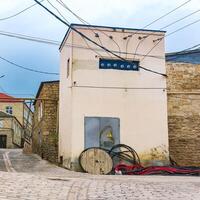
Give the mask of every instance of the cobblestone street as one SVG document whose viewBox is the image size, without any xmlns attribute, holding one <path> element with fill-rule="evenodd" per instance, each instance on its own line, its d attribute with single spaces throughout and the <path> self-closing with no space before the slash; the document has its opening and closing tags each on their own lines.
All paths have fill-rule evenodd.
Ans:
<svg viewBox="0 0 200 200">
<path fill-rule="evenodd" d="M 61 200 L 67 199 L 74 200 L 72 199 L 83 200 L 102 200 L 106 199 L 121 200 L 125 199 L 146 200 L 173 200 L 178 199 L 199 200 L 200 194 L 200 177 L 166 176 L 95 176 L 82 173 L 71 172 L 67 170 L 58 167 L 40 159 L 37 155 L 25 155 L 19 150 L 0 150 L 1 159 L 0 166 L 1 171 L 0 174 L 0 200 L 15 200 L 19 199 L 28 200 L 54 200 L 52 199 Z"/>
</svg>

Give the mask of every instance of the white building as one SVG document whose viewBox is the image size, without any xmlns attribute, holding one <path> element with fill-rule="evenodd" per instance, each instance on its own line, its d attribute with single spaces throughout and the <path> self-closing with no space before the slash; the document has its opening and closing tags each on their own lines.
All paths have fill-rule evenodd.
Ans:
<svg viewBox="0 0 200 200">
<path fill-rule="evenodd" d="M 165 74 L 166 72 L 165 66 L 164 43 L 163 39 L 156 40 L 163 37 L 165 32 L 161 31 L 132 29 L 126 28 L 95 26 L 72 24 L 71 27 L 75 28 L 97 43 L 104 46 L 108 49 L 113 51 L 120 56 L 128 60 L 128 62 L 119 59 L 109 53 L 102 50 L 98 47 L 82 37 L 71 28 L 69 28 L 60 47 L 61 56 L 60 81 L 60 97 L 59 120 L 59 157 L 63 161 L 63 165 L 74 170 L 78 167 L 78 158 L 80 154 L 85 148 L 96 146 L 108 148 L 115 144 L 120 143 L 126 144 L 132 147 L 138 152 L 143 164 L 160 164 L 168 161 L 168 143 L 167 110 L 166 77 L 161 75 L 144 70 L 139 66 L 158 72 Z M 152 48 L 152 52 L 148 53 Z"/>
</svg>

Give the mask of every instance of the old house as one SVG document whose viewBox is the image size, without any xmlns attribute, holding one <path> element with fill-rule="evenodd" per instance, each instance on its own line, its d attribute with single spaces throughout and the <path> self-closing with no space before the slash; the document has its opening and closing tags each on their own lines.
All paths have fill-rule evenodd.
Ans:
<svg viewBox="0 0 200 200">
<path fill-rule="evenodd" d="M 58 158 L 58 110 L 59 88 L 59 81 L 48 81 L 44 82 L 41 82 L 41 83 L 38 90 L 34 104 L 34 121 L 33 125 L 32 144 L 32 148 L 33 152 L 38 154 L 43 158 L 52 162 L 57 162 Z"/>
<path fill-rule="evenodd" d="M 78 158 L 80 154 L 84 149 L 95 146 L 110 149 L 114 144 L 121 143 L 126 144 L 134 148 L 138 152 L 143 164 L 164 164 L 168 163 L 168 139 L 167 106 L 166 77 L 161 75 L 144 70 L 142 67 L 165 74 L 166 72 L 164 50 L 164 42 L 161 38 L 166 34 L 162 31 L 150 30 L 142 30 L 125 28 L 83 25 L 77 24 L 72 24 L 66 34 L 60 47 L 61 58 L 60 79 L 59 122 L 59 158 L 65 167 L 73 169 L 78 169 Z M 97 43 L 102 45 L 126 59 L 127 61 L 122 60 L 103 50 L 85 39 L 72 29 L 74 28 Z"/>
<path fill-rule="evenodd" d="M 167 54 L 166 58 L 167 62 L 167 71 L 168 77 L 167 81 L 168 95 L 168 110 L 169 132 L 169 147 L 170 155 L 174 161 L 176 161 L 179 165 L 188 166 L 200 166 L 200 100 L 200 49 L 195 49 L 193 50 L 178 52 Z"/>
<path fill-rule="evenodd" d="M 24 130 L 21 124 L 17 119 L 15 116 L 0 111 L 0 148 L 15 148 L 22 147 L 23 144 L 22 143 L 23 132 Z"/>
<path fill-rule="evenodd" d="M 23 99 L 13 97 L 8 95 L 4 93 L 0 93 L 0 111 L 7 113 L 7 114 L 15 117 L 21 125 L 24 130 L 24 135 L 23 133 L 22 140 L 24 141 L 27 135 L 30 135 L 32 130 L 32 123 L 33 113 L 30 108 L 24 101 Z"/>
</svg>

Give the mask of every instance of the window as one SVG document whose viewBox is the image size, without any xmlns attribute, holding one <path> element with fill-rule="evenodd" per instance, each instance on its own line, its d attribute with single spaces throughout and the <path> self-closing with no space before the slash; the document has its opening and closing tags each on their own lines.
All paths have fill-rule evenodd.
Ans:
<svg viewBox="0 0 200 200">
<path fill-rule="evenodd" d="M 67 79 L 69 77 L 70 71 L 70 59 L 68 59 L 67 62 Z"/>
<path fill-rule="evenodd" d="M 6 108 L 6 112 L 7 114 L 11 114 L 12 115 L 13 114 L 13 110 L 11 106 L 7 106 Z"/>
<path fill-rule="evenodd" d="M 125 61 L 121 60 L 105 59 L 100 59 L 99 62 L 99 68 L 102 69 L 108 69 L 123 70 L 134 71 L 138 71 L 139 69 L 139 61 Z"/>
<path fill-rule="evenodd" d="M 42 102 L 39 102 L 38 111 L 38 121 L 40 121 L 43 115 L 43 107 Z"/>
</svg>

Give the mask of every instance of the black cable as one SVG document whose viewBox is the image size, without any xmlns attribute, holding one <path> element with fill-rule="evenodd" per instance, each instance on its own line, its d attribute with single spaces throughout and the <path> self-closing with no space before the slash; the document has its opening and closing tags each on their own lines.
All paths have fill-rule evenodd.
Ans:
<svg viewBox="0 0 200 200">
<path fill-rule="evenodd" d="M 51 40 L 49 39 L 43 38 L 32 36 L 21 34 L 8 32 L 2 31 L 0 31 L 0 35 L 1 35 L 5 36 L 19 39 L 24 40 L 35 42 L 47 44 L 59 46 L 60 44 L 60 42 L 55 40 Z M 84 49 L 90 49 L 91 51 L 91 47 L 87 47 L 79 45 L 73 45 L 69 43 L 68 42 L 65 46 L 77 48 Z M 111 52 L 118 53 L 132 55 L 134 55 L 134 54 L 130 52 L 125 52 L 113 51 Z M 152 57 L 160 59 L 165 59 L 165 58 L 158 56 L 149 55 L 148 57 Z M 100 51 L 105 51 L 101 49 L 96 49 L 92 48 L 93 50 Z M 135 55 L 143 56 L 145 55 L 143 54 L 137 54 Z"/>
<path fill-rule="evenodd" d="M 116 157 L 122 160 L 119 161 L 123 161 L 128 162 L 132 164 L 135 164 L 140 165 L 140 159 L 137 153 L 134 149 L 127 145 L 123 144 L 116 144 L 118 145 L 114 145 L 110 150 L 109 153 L 112 159 L 113 159 L 113 164 L 114 162 L 114 158 Z M 126 150 L 122 150 L 123 147 Z"/>
<path fill-rule="evenodd" d="M 180 55 L 185 54 L 190 54 L 190 50 L 193 51 L 197 50 L 193 48 L 195 48 L 200 46 L 200 44 L 197 44 L 191 47 L 189 47 L 183 50 L 175 52 L 170 53 L 166 53 L 166 56 L 174 56 L 179 55 L 182 54 Z M 200 53 L 200 49 L 198 47 L 197 49 L 198 51 L 198 48 Z M 194 50 L 191 50 L 192 49 Z"/>
<path fill-rule="evenodd" d="M 48 0 L 46 1 L 57 11 L 64 20 L 68 23 L 70 23 L 62 14 L 59 10 L 60 9 L 58 9 Z"/>
<path fill-rule="evenodd" d="M 1 56 L 0 55 L 0 59 L 12 65 L 25 70 L 37 73 L 51 75 L 59 75 L 59 73 L 54 73 L 48 72 L 37 70 L 36 70 L 26 67 L 23 66 L 15 63 Z"/>
<path fill-rule="evenodd" d="M 30 6 L 15 14 L 7 17 L 1 18 L 0 17 L 0 21 L 6 20 L 17 16 L 24 12 L 37 5 L 37 3 L 36 3 L 34 4 L 33 4 Z M 41 2 L 45 1 L 43 0 L 39 1 Z"/>
<path fill-rule="evenodd" d="M 35 37 L 21 34 L 8 32 L 4 31 L 0 31 L 0 35 L 11 37 L 19 39 L 32 41 L 42 43 L 56 45 L 60 45 L 60 42 L 58 41 L 48 39 L 44 38 Z"/>
<path fill-rule="evenodd" d="M 187 4 L 192 0 L 189 0 L 185 2 L 179 6 L 175 8 L 169 12 L 163 15 L 157 19 L 153 21 L 145 26 L 143 27 L 146 28 L 153 24 L 161 19 L 162 19 L 175 11 Z"/>
<path fill-rule="evenodd" d="M 84 24 L 89 25 L 91 24 L 79 16 L 74 12 L 62 1 L 56 0 L 58 3 L 66 9 L 72 14 L 80 21 Z M 101 46 L 103 46 L 102 42 L 99 36 L 100 35 L 96 33 L 93 29 L 89 28 L 94 34 L 98 39 Z M 87 42 L 84 38 L 84 40 L 89 49 L 94 52 L 98 55 L 102 56 L 101 54 L 96 52 Z M 107 52 L 107 53 L 109 56 L 111 55 Z"/>
<path fill-rule="evenodd" d="M 46 1 L 60 14 L 60 16 L 69 24 L 70 23 L 62 14 L 49 0 Z M 99 53 L 98 53 L 93 49 L 92 49 L 85 39 L 83 40 L 87 43 L 86 44 L 90 50 L 94 52 L 98 55 L 103 56 Z M 98 38 L 100 42 L 101 46 L 102 45 L 101 40 Z M 94 32 L 93 30 L 94 34 L 97 34 Z"/>
<path fill-rule="evenodd" d="M 199 12 L 200 12 L 200 9 L 199 9 L 195 11 L 177 20 L 159 29 L 160 30 L 162 30 L 171 26 L 177 23 L 178 22 L 179 22 Z"/>
<path fill-rule="evenodd" d="M 78 19 L 78 20 L 87 25 L 91 25 L 91 24 L 78 15 L 73 11 L 61 0 L 55 0 L 66 9 Z M 121 49 L 118 43 L 111 37 L 106 33 L 104 31 L 100 30 L 99 31 L 101 32 L 106 36 L 109 38 L 115 43 L 119 50 L 119 54 L 120 56 Z M 100 41 L 100 38 L 99 39 Z"/>
<path fill-rule="evenodd" d="M 142 29 L 144 29 L 148 27 L 158 21 L 162 19 L 175 11 L 187 4 L 192 0 L 189 0 L 185 2 L 172 10 L 161 16 L 148 24 L 143 27 Z M 136 32 L 127 36 L 126 39 L 128 37 L 132 37 L 134 35 L 138 33 L 138 31 L 136 31 Z M 132 39 L 128 40 L 127 41 L 128 44 L 127 43 L 127 48 L 128 50 L 128 45 L 130 41 Z"/>
<path fill-rule="evenodd" d="M 47 8 L 37 0 L 33 0 L 36 2 L 48 12 L 60 21 L 71 29 L 75 32 L 79 34 L 81 36 L 88 40 L 90 42 L 94 44 L 104 50 L 110 53 L 121 60 L 125 61 L 131 64 L 132 66 L 132 62 L 129 61 L 114 53 L 110 50 L 105 47 L 100 45 L 81 32 L 75 28 L 64 21 L 59 17 Z M 141 66 L 138 67 L 146 71 L 156 74 L 161 75 L 166 77 L 166 74 L 165 74 L 158 72 L 155 71 Z"/>
<path fill-rule="evenodd" d="M 155 47 L 165 38 L 169 36 L 174 34 L 175 33 L 180 31 L 196 23 L 200 22 L 200 19 L 197 20 L 182 27 L 164 36 L 154 41 L 154 42 L 158 41 L 157 44 L 154 45 L 142 59 L 141 61 L 143 61 L 146 57 L 146 56 L 150 54 Z"/>
<path fill-rule="evenodd" d="M 187 15 L 169 24 L 159 29 L 160 30 L 164 30 L 162 29 L 167 28 L 185 19 L 197 13 L 198 12 L 200 12 L 200 9 L 198 9 L 198 10 Z M 140 45 L 142 42 L 139 42 L 139 44 L 137 48 L 135 48 L 138 49 Z M 148 35 L 147 34 L 145 39 L 150 36 Z M 137 51 L 137 50 L 135 52 L 136 55 Z"/>
<path fill-rule="evenodd" d="M 173 34 L 186 28 L 190 26 L 199 22 L 200 22 L 200 19 L 197 20 L 182 27 L 166 35 L 165 37 L 167 37 Z"/>
</svg>

